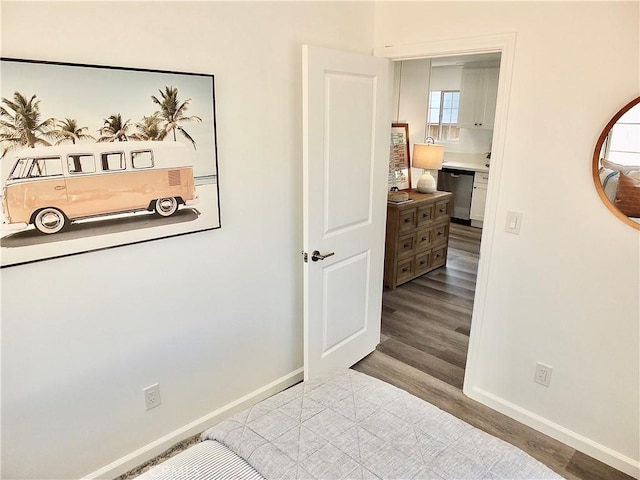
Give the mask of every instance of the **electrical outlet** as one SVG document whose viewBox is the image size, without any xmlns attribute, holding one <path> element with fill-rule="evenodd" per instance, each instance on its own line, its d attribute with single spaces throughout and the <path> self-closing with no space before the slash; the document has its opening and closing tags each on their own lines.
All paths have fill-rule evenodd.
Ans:
<svg viewBox="0 0 640 480">
<path fill-rule="evenodd" d="M 545 386 L 549 386 L 553 369 L 554 368 L 550 366 L 542 363 L 537 363 L 534 378 L 534 382 L 538 383 Z"/>
<path fill-rule="evenodd" d="M 145 399 L 146 409 L 149 410 L 160 405 L 161 401 L 159 388 L 159 384 L 157 383 L 143 389 L 144 397 Z"/>
</svg>

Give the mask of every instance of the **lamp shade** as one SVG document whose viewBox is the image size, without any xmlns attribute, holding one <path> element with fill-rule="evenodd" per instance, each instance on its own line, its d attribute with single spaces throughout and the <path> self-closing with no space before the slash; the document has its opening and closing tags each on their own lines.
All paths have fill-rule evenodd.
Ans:
<svg viewBox="0 0 640 480">
<path fill-rule="evenodd" d="M 425 169 L 428 170 L 439 170 L 442 166 L 444 154 L 444 148 L 442 145 L 428 144 L 430 143 L 424 144 L 415 143 L 413 149 L 412 167 Z"/>
</svg>

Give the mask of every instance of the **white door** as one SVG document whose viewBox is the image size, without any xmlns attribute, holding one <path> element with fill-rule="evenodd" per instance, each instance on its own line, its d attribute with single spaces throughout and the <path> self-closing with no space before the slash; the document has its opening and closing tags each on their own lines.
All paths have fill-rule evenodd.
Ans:
<svg viewBox="0 0 640 480">
<path fill-rule="evenodd" d="M 335 369 L 349 367 L 374 350 L 380 339 L 380 330 L 390 128 L 389 104 L 390 100 L 389 65 L 388 60 L 307 46 L 303 46 L 303 145 L 304 251 L 308 255 L 304 267 L 304 378 L 314 377 Z M 314 250 L 327 258 L 314 260 Z"/>
</svg>

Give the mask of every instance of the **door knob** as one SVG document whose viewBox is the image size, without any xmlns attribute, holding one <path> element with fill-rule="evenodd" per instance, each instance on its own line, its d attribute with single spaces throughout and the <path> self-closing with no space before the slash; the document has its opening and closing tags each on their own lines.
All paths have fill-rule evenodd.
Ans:
<svg viewBox="0 0 640 480">
<path fill-rule="evenodd" d="M 312 253 L 311 259 L 315 262 L 319 260 L 323 260 L 328 257 L 335 255 L 335 252 L 331 252 L 327 254 L 322 255 L 318 250 L 314 250 Z"/>
</svg>

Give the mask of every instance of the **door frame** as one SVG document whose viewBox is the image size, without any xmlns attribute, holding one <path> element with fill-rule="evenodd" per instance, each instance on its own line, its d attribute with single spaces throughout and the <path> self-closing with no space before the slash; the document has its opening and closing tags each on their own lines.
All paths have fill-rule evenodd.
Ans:
<svg viewBox="0 0 640 480">
<path fill-rule="evenodd" d="M 481 242 L 476 285 L 463 390 L 464 394 L 471 397 L 476 384 L 477 367 L 482 348 L 483 329 L 489 268 L 493 249 L 493 240 L 499 226 L 504 224 L 505 212 L 498 212 L 498 202 L 501 184 L 509 105 L 516 41 L 516 33 L 501 34 L 450 39 L 400 45 L 388 45 L 374 48 L 374 55 L 387 58 L 392 61 L 445 57 L 461 55 L 501 52 L 501 58 L 498 90 L 492 147 L 491 170 L 487 191 L 487 197 Z"/>
</svg>

